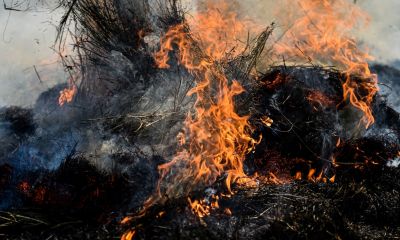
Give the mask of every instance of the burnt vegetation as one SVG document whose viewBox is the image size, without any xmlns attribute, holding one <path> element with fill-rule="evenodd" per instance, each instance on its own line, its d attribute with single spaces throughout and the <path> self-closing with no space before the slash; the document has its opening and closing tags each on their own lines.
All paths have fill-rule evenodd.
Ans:
<svg viewBox="0 0 400 240">
<path fill-rule="evenodd" d="M 248 45 L 249 51 L 218 65 L 230 79 L 237 79 L 247 91 L 235 98 L 238 113 L 249 116 L 254 136 L 263 135 L 262 141 L 245 159 L 245 172 L 250 175 L 255 173 L 266 178 L 255 187 L 233 186 L 234 195 L 220 198 L 219 207 L 203 218 L 196 216 L 189 207 L 187 196 L 168 198 L 164 203 L 151 206 L 144 216 L 136 217 L 127 225 L 119 224 L 126 215 L 138 216 L 146 199 L 155 192 L 159 175 L 157 167 L 167 161 L 176 151 L 176 137 L 181 129 L 187 112 L 193 105 L 194 99 L 185 94 L 195 85 L 195 79 L 171 54 L 171 69 L 158 69 L 152 57 L 158 46 L 159 38 L 172 26 L 185 22 L 185 11 L 178 0 L 148 2 L 144 0 L 74 0 L 59 2 L 66 12 L 60 23 L 57 41 L 61 54 L 67 37 L 74 40 L 75 56 L 60 54 L 66 69 L 80 89 L 72 102 L 62 107 L 57 106 L 58 93 L 66 86 L 57 86 L 42 94 L 32 109 L 9 107 L 0 109 L 0 239 L 117 239 L 128 229 L 135 228 L 135 239 L 397 239 L 400 235 L 400 168 L 392 166 L 400 156 L 400 118 L 390 91 L 375 96 L 372 107 L 376 122 L 368 129 L 359 126 L 360 111 L 343 101 L 343 82 L 346 76 L 337 69 L 318 66 L 270 66 L 267 70 L 257 73 L 257 80 L 252 73 L 275 26 L 270 26 Z M 389 89 L 397 89 L 400 72 L 388 66 L 376 65 L 373 69 Z M 189 195 L 193 199 L 211 198 L 210 191 L 224 192 L 224 175 L 212 185 L 204 189 L 196 189 Z M 272 172 L 285 179 L 298 178 L 292 181 L 273 180 Z M 273 119 L 273 124 L 265 124 L 260 120 L 266 117 Z M 351 76 L 356 83 L 359 76 Z M 359 89 L 359 96 L 365 94 Z"/>
</svg>

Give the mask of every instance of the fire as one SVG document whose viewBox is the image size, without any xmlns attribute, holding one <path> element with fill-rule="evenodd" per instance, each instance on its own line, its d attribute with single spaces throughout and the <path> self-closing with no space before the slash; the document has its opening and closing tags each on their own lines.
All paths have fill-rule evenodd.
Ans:
<svg viewBox="0 0 400 240">
<path fill-rule="evenodd" d="M 295 175 L 295 179 L 297 180 L 301 180 L 302 179 L 302 175 L 301 171 L 297 171 Z"/>
<path fill-rule="evenodd" d="M 187 23 L 179 24 L 170 28 L 161 41 L 161 47 L 154 57 L 159 68 L 168 68 L 169 54 L 176 46 L 179 50 L 179 62 L 190 71 L 203 71 L 214 63 L 213 61 L 221 61 L 238 56 L 246 49 L 246 44 L 243 43 L 248 36 L 248 29 L 262 30 L 258 26 L 251 21 L 246 19 L 239 19 L 236 12 L 230 9 L 229 1 L 221 0 L 214 1 L 210 0 L 204 0 L 204 10 L 197 13 L 192 17 L 187 19 Z M 197 47 L 192 46 L 195 40 Z M 204 57 L 197 57 L 200 53 Z"/>
<path fill-rule="evenodd" d="M 266 116 L 263 116 L 261 119 L 261 121 L 265 126 L 270 127 L 272 126 L 273 122 L 274 121 L 270 118 Z"/>
<path fill-rule="evenodd" d="M 72 77 L 71 77 L 69 81 L 69 87 L 64 89 L 61 92 L 60 90 L 60 95 L 58 101 L 59 105 L 62 106 L 67 103 L 73 102 L 72 101 L 78 90 L 78 89 L 75 82 Z"/>
<path fill-rule="evenodd" d="M 131 231 L 127 231 L 126 234 L 125 232 L 121 238 L 121 240 L 133 240 L 135 235 L 136 235 L 136 231 L 134 230 L 129 230 Z"/>
<path fill-rule="evenodd" d="M 229 208 L 225 208 L 224 211 L 225 214 L 229 216 L 233 215 L 232 214 L 232 212 Z"/>
<path fill-rule="evenodd" d="M 231 184 L 241 179 L 247 179 L 243 169 L 243 162 L 246 154 L 252 150 L 257 143 L 250 135 L 251 131 L 247 116 L 239 116 L 235 110 L 234 97 L 244 91 L 243 87 L 235 80 L 230 81 L 224 73 L 223 64 L 226 60 L 241 53 L 246 49 L 246 45 L 238 40 L 247 35 L 247 21 L 240 21 L 234 12 L 229 10 L 229 5 L 223 1 L 206 1 L 207 11 L 197 13 L 187 23 L 183 23 L 173 27 L 166 33 L 161 42 L 161 49 L 153 56 L 159 68 L 169 68 L 169 53 L 176 49 L 178 62 L 183 66 L 196 78 L 196 86 L 189 91 L 188 95 L 196 95 L 197 99 L 194 105 L 194 111 L 189 113 L 185 122 L 184 137 L 180 134 L 179 138 L 182 145 L 180 150 L 169 163 L 159 166 L 161 178 L 159 184 L 159 195 L 174 197 L 188 193 L 195 187 L 203 187 L 213 183 L 222 175 L 226 174 L 226 187 L 231 192 Z M 202 209 L 197 201 L 189 203 L 202 215 L 206 215 L 208 209 Z M 188 138 L 188 142 L 181 140 Z"/>
<path fill-rule="evenodd" d="M 132 219 L 131 217 L 126 217 L 119 223 L 124 224 L 126 224 L 130 222 Z"/>
<path fill-rule="evenodd" d="M 318 175 L 317 172 L 315 168 L 311 168 L 308 172 L 307 177 L 306 179 L 311 182 L 322 182 L 326 183 L 329 181 L 330 183 L 334 183 L 335 181 L 336 175 L 330 176 L 332 177 L 326 177 L 328 176 L 324 175 L 323 171 L 319 171 Z M 303 175 L 301 171 L 297 171 L 294 176 L 295 180 L 301 180 L 303 179 Z"/>
<path fill-rule="evenodd" d="M 144 203 L 145 208 L 139 215 L 143 216 L 147 208 L 157 202 L 163 202 L 168 198 L 176 198 L 189 195 L 191 191 L 211 185 L 221 177 L 225 177 L 225 184 L 229 194 L 233 194 L 231 188 L 232 183 L 241 184 L 249 187 L 257 185 L 256 181 L 246 175 L 243 165 L 246 155 L 254 149 L 261 139 L 254 139 L 251 135 L 253 129 L 249 122 L 249 117 L 240 115 L 236 112 L 234 98 L 245 91 L 238 81 L 229 79 L 224 70 L 227 63 L 245 52 L 248 48 L 249 29 L 260 31 L 260 27 L 245 19 L 241 19 L 230 7 L 229 2 L 221 0 L 216 1 L 204 0 L 204 10 L 199 10 L 190 18 L 170 28 L 160 40 L 160 49 L 153 55 L 156 65 L 162 69 L 169 69 L 174 60 L 195 78 L 195 86 L 188 92 L 189 96 L 194 95 L 196 100 L 184 123 L 184 127 L 177 137 L 178 151 L 169 162 L 159 166 L 160 177 L 156 194 Z M 280 24 L 295 20 L 291 27 L 279 40 L 268 53 L 284 57 L 284 63 L 301 63 L 305 60 L 310 64 L 314 63 L 336 67 L 346 74 L 343 83 L 343 99 L 364 113 L 361 121 L 367 128 L 375 122 L 370 106 L 377 91 L 377 77 L 369 71 L 368 61 L 373 58 L 358 47 L 356 40 L 351 35 L 351 31 L 359 26 L 359 23 L 368 20 L 366 16 L 359 8 L 345 0 L 319 0 L 287 1 L 284 8 L 291 8 L 288 14 L 282 14 L 285 18 Z M 211 204 L 205 200 L 194 200 L 187 198 L 191 210 L 199 217 L 208 216 L 213 208 L 219 208 L 218 199 Z M 335 182 L 335 176 L 323 176 L 323 172 L 311 168 L 309 173 L 296 172 L 294 178 L 298 180 L 304 179 L 315 182 Z M 331 106 L 335 102 L 321 92 L 313 92 L 306 98 L 311 102 L 323 106 Z M 277 184 L 285 182 L 271 172 L 268 181 Z M 265 115 L 261 120 L 268 128 L 275 122 Z M 267 88 L 273 88 L 276 83 L 267 84 Z M 284 81 L 278 77 L 276 81 Z M 122 222 L 130 222 L 130 218 Z M 275 59 L 272 55 L 268 58 Z M 227 210 L 227 215 L 232 212 Z"/>
<path fill-rule="evenodd" d="M 358 46 L 357 42 L 352 36 L 352 31 L 358 29 L 361 25 L 366 24 L 369 20 L 367 14 L 354 4 L 346 0 L 318 0 L 290 1 L 286 0 L 286 4 L 283 5 L 285 9 L 279 9 L 278 18 L 285 17 L 278 23 L 290 26 L 289 30 L 282 37 L 274 46 L 274 52 L 280 56 L 284 56 L 287 62 L 296 63 L 317 63 L 336 67 L 345 72 L 345 77 L 343 85 L 343 95 L 344 101 L 349 101 L 355 107 L 362 111 L 364 115 L 361 120 L 367 128 L 374 123 L 374 119 L 370 105 L 374 97 L 378 90 L 377 81 L 377 76 L 371 73 L 368 65 L 368 61 L 374 59 L 365 51 L 361 50 Z M 281 14 L 288 9 L 289 9 L 289 14 Z"/>
<path fill-rule="evenodd" d="M 206 216 L 210 215 L 212 210 L 215 210 L 220 208 L 219 203 L 219 199 L 220 199 L 219 195 L 214 194 L 210 196 L 200 200 L 192 200 L 188 196 L 188 201 L 191 211 L 200 218 L 206 217 Z M 226 214 L 226 209 L 224 211 Z"/>
<path fill-rule="evenodd" d="M 211 207 L 205 203 L 205 200 L 196 200 L 192 201 L 189 197 L 188 199 L 189 205 L 191 208 L 192 212 L 198 216 L 200 218 L 202 218 L 209 215 Z"/>
</svg>

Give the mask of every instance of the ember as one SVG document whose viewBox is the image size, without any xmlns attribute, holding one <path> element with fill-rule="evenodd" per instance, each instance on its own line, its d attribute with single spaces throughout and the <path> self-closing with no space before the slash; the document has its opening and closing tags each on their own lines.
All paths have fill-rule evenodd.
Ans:
<svg viewBox="0 0 400 240">
<path fill-rule="evenodd" d="M 125 0 L 91 0 L 69 1 L 60 0 L 60 7 L 67 11 L 61 20 L 57 40 L 60 52 L 70 52 L 62 61 L 71 78 L 67 85 L 58 85 L 42 93 L 32 109 L 9 107 L 0 109 L 1 156 L 0 161 L 0 235 L 8 239 L 197 239 L 255 239 L 268 238 L 291 239 L 378 239 L 399 237 L 400 201 L 399 193 L 400 117 L 390 97 L 378 91 L 378 75 L 387 86 L 397 89 L 400 71 L 388 66 L 370 64 L 373 59 L 353 35 L 355 29 L 364 27 L 370 19 L 354 1 L 340 0 L 326 0 L 284 1 L 275 12 L 276 23 L 264 23 L 247 16 L 241 9 L 245 3 L 225 0 L 163 1 Z M 67 37 L 73 39 L 73 51 L 64 49 Z"/>
</svg>

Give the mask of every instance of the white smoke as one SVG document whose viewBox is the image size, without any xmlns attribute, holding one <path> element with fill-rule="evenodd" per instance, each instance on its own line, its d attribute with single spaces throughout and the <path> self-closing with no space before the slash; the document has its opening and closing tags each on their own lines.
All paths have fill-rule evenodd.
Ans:
<svg viewBox="0 0 400 240">
<path fill-rule="evenodd" d="M 11 105 L 30 106 L 33 104 L 40 93 L 57 83 L 65 81 L 64 72 L 62 66 L 57 63 L 57 54 L 50 48 L 54 42 L 56 34 L 56 30 L 55 26 L 61 17 L 62 11 L 51 11 L 51 5 L 46 4 L 39 8 L 36 8 L 30 11 L 9 11 L 0 6 L 0 94 L 0 106 Z M 5 1 L 7 7 L 13 7 L 12 1 Z M 28 7 L 18 5 L 14 8 L 25 9 Z"/>
</svg>

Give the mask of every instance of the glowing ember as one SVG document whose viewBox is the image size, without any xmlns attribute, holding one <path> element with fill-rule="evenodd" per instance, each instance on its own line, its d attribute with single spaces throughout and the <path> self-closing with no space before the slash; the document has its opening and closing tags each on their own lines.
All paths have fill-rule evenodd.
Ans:
<svg viewBox="0 0 400 240">
<path fill-rule="evenodd" d="M 308 94 L 307 99 L 309 102 L 314 104 L 315 105 L 326 107 L 329 106 L 334 105 L 334 101 L 327 96 L 321 92 L 317 91 L 313 91 Z"/>
<path fill-rule="evenodd" d="M 21 182 L 18 187 L 18 189 L 22 192 L 27 195 L 30 193 L 31 187 L 29 183 L 24 181 L 25 182 Z"/>
</svg>

